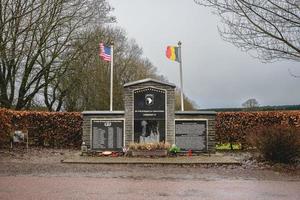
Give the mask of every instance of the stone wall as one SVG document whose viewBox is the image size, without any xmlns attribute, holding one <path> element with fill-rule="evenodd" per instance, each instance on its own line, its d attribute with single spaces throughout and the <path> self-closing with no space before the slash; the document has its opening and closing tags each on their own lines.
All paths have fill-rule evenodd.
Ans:
<svg viewBox="0 0 300 200">
<path fill-rule="evenodd" d="M 175 86 L 160 83 L 149 81 L 148 82 L 144 82 L 127 86 L 125 84 L 124 91 L 124 97 L 125 119 L 125 146 L 129 145 L 129 143 L 133 141 L 133 134 L 134 130 L 133 123 L 134 112 L 133 114 L 134 104 L 134 90 L 150 87 L 152 87 L 166 91 L 166 94 L 165 92 L 167 102 L 166 105 L 166 114 L 167 112 L 166 121 L 166 142 L 168 142 L 172 144 L 175 142 L 175 131 L 174 120 L 175 112 L 174 114 L 175 106 Z"/>
</svg>

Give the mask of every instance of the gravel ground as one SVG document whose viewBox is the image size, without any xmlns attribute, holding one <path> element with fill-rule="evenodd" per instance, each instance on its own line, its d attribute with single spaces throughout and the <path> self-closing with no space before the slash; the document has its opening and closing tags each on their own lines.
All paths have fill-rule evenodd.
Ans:
<svg viewBox="0 0 300 200">
<path fill-rule="evenodd" d="M 114 200 L 126 199 L 135 200 L 202 200 L 230 200 L 234 199 L 251 200 L 264 200 L 268 199 L 277 200 L 299 200 L 300 196 L 299 185 L 300 187 L 300 181 L 271 181 L 249 180 L 216 180 L 212 181 L 200 180 L 158 180 L 148 179 L 138 180 L 122 178 L 104 178 L 82 177 L 47 177 L 25 176 L 16 176 L 0 177 L 0 200 L 31 200 L 35 199 L 52 200 L 80 200 L 84 199 L 93 200 L 105 199 Z"/>
<path fill-rule="evenodd" d="M 184 165 L 134 165 L 116 164 L 112 165 L 96 164 L 64 164 L 60 161 L 79 152 L 74 150 L 56 149 L 45 149 L 31 148 L 28 153 L 21 149 L 14 149 L 14 151 L 0 150 L 0 200 L 9 200 L 7 199 L 24 200 L 41 199 L 48 200 L 57 199 L 55 200 L 104 199 L 116 200 L 123 199 L 137 200 L 141 199 L 154 200 L 185 200 L 202 199 L 217 200 L 221 199 L 228 200 L 236 199 L 255 200 L 273 199 L 276 200 L 298 200 L 300 196 L 299 188 L 300 184 L 300 167 L 284 165 L 272 165 L 256 161 L 250 153 L 223 153 L 226 155 L 230 155 L 243 162 L 241 166 L 233 165 Z"/>
<path fill-rule="evenodd" d="M 187 166 L 165 165 L 120 165 L 74 164 L 64 164 L 59 161 L 79 151 L 74 150 L 58 149 L 47 149 L 31 148 L 28 153 L 23 149 L 16 149 L 9 151 L 4 149 L 0 150 L 0 176 L 41 176 L 86 177 L 113 178 L 121 178 L 142 180 L 145 179 L 159 180 L 163 179 L 168 180 L 224 180 L 260 180 L 283 181 L 300 181 L 300 166 L 278 165 L 271 165 L 266 163 L 258 162 L 254 159 L 250 153 L 223 153 L 226 155 L 230 155 L 242 161 L 242 166 L 230 165 L 219 166 L 217 165 L 199 165 Z"/>
</svg>

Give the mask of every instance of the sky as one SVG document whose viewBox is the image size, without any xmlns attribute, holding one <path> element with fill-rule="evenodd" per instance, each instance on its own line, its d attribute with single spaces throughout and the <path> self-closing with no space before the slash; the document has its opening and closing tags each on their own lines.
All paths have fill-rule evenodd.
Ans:
<svg viewBox="0 0 300 200">
<path fill-rule="evenodd" d="M 109 0 L 110 4 L 114 7 L 113 15 L 117 18 L 117 26 L 124 28 L 127 33 L 129 38 L 135 39 L 137 43 L 143 50 L 144 54 L 158 69 L 158 73 L 165 76 L 170 82 L 180 86 L 179 64 L 166 58 L 165 53 L 167 45 L 177 45 L 178 41 L 182 41 L 183 81 L 183 90 L 185 94 L 201 108 L 241 107 L 242 103 L 251 98 L 256 98 L 260 105 L 277 105 L 300 104 L 300 78 L 296 78 L 290 75 L 289 70 L 295 74 L 300 75 L 300 63 L 289 61 L 280 61 L 272 63 L 263 63 L 246 52 L 242 52 L 241 50 L 229 43 L 222 40 L 218 32 L 218 26 L 223 26 L 217 15 L 212 14 L 212 9 L 196 5 L 193 0 Z"/>
</svg>

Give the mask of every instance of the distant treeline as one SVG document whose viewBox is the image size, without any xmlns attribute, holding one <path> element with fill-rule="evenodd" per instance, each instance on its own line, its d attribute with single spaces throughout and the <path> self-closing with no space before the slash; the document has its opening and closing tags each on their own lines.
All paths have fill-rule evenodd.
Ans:
<svg viewBox="0 0 300 200">
<path fill-rule="evenodd" d="M 208 111 L 225 112 L 230 112 L 247 111 L 272 111 L 289 110 L 300 110 L 300 105 L 280 105 L 278 106 L 263 106 L 251 108 L 216 108 L 204 109 L 200 109 L 200 111 Z"/>
</svg>

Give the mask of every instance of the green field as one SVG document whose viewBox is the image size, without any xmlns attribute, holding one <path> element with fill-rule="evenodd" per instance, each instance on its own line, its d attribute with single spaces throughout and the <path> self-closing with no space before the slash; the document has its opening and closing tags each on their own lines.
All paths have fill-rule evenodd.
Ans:
<svg viewBox="0 0 300 200">
<path fill-rule="evenodd" d="M 216 146 L 216 150 L 231 150 L 230 143 L 227 143 L 223 144 L 217 144 Z M 241 145 L 239 144 L 234 144 L 233 145 L 232 144 L 233 150 L 240 150 L 241 149 Z"/>
</svg>

